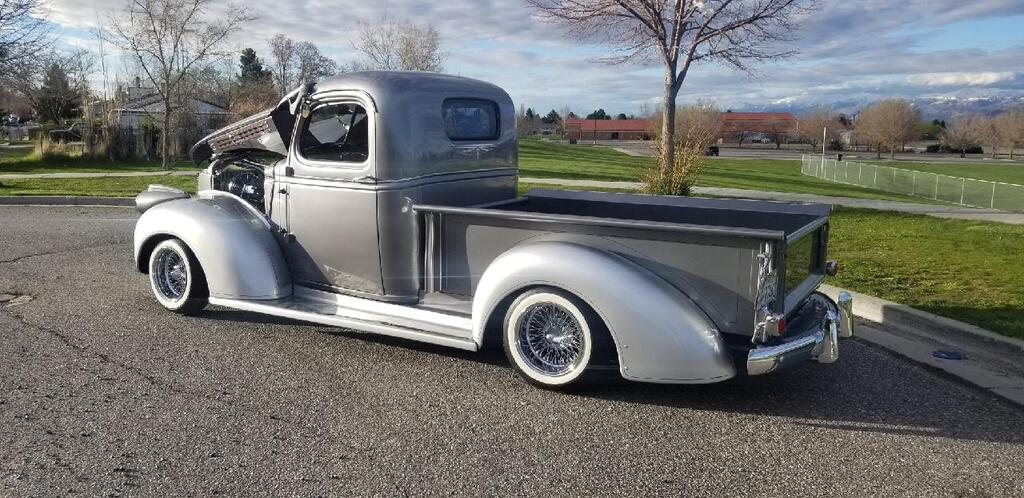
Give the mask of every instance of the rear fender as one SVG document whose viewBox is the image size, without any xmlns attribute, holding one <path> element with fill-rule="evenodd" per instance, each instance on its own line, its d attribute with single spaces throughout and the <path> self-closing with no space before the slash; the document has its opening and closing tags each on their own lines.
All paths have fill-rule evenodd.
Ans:
<svg viewBox="0 0 1024 498">
<path fill-rule="evenodd" d="M 570 242 L 542 241 L 529 243 L 512 248 L 494 260 L 484 272 L 475 292 L 472 311 L 474 340 L 482 347 L 486 327 L 493 312 L 502 312 L 498 304 L 528 288 L 541 285 L 556 287 L 572 293 L 587 303 L 604 321 L 616 345 L 620 371 L 624 378 L 637 381 L 673 383 L 704 383 L 721 381 L 735 376 L 736 370 L 718 331 L 709 318 L 687 296 L 650 271 L 611 252 Z"/>
<path fill-rule="evenodd" d="M 291 279 L 286 262 L 268 221 L 262 215 L 243 200 L 231 194 L 217 191 L 203 191 L 194 198 L 164 201 L 151 207 L 143 213 L 136 224 L 134 238 L 134 251 L 137 269 L 147 273 L 150 252 L 160 240 L 173 237 L 182 240 L 197 258 L 205 274 L 211 297 L 234 299 L 276 299 L 289 296 L 292 292 Z"/>
</svg>

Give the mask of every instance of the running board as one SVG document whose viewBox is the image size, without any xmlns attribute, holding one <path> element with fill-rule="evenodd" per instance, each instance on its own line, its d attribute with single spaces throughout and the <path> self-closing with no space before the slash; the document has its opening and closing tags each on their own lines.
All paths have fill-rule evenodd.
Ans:
<svg viewBox="0 0 1024 498">
<path fill-rule="evenodd" d="M 296 287 L 294 296 L 284 299 L 264 301 L 210 297 L 208 303 L 229 308 L 372 333 L 472 351 L 480 349 L 472 339 L 472 323 L 470 318 L 366 299 L 340 295 Z"/>
</svg>

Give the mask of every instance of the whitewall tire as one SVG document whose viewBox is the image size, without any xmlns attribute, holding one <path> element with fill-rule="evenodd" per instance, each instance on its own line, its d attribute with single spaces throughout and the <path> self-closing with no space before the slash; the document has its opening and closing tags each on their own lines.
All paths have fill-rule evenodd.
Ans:
<svg viewBox="0 0 1024 498">
<path fill-rule="evenodd" d="M 149 260 L 149 275 L 152 290 L 158 302 L 168 310 L 184 314 L 191 314 L 202 310 L 207 304 L 208 292 L 204 274 L 197 260 L 184 243 L 177 239 L 170 239 L 160 242 L 151 252 Z"/>
<path fill-rule="evenodd" d="M 542 387 L 556 389 L 576 384 L 584 379 L 595 355 L 595 347 L 597 336 L 606 332 L 595 315 L 579 298 L 560 290 L 546 287 L 532 289 L 523 293 L 512 302 L 505 317 L 503 328 L 503 344 L 506 355 L 516 372 L 530 383 Z"/>
</svg>

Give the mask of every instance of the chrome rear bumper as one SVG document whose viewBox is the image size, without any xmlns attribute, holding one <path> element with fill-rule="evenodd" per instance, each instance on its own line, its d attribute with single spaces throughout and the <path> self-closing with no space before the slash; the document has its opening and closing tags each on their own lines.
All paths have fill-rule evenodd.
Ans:
<svg viewBox="0 0 1024 498">
<path fill-rule="evenodd" d="M 786 339 L 780 343 L 768 346 L 762 346 L 749 350 L 746 367 L 748 375 L 760 375 L 769 373 L 789 365 L 811 360 L 821 363 L 834 363 L 839 357 L 838 347 L 839 339 L 852 337 L 854 332 L 852 308 L 852 297 L 844 291 L 839 297 L 838 304 L 822 294 L 816 292 L 815 296 L 823 302 L 826 308 L 823 317 L 818 324 L 794 337 Z"/>
</svg>

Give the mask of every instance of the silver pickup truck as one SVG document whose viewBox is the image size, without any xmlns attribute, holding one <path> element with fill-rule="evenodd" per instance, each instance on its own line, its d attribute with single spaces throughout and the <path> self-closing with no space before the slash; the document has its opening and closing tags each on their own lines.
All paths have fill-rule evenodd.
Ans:
<svg viewBox="0 0 1024 498">
<path fill-rule="evenodd" d="M 471 350 L 502 346 L 513 368 L 529 383 L 557 389 L 613 371 L 634 382 L 711 383 L 743 374 L 760 375 L 800 361 L 835 362 L 840 338 L 853 335 L 851 299 L 843 294 L 836 303 L 815 289 L 838 265 L 826 259 L 830 206 L 536 189 L 517 197 L 517 146 L 514 105 L 505 91 L 491 84 L 461 77 L 409 72 L 363 72 L 344 75 L 293 91 L 276 107 L 210 134 L 191 150 L 194 161 L 210 164 L 199 176 L 196 196 L 154 185 L 135 200 L 142 214 L 135 229 L 134 248 L 138 271 L 148 274 L 157 301 L 167 309 L 190 314 L 209 304 Z"/>
</svg>

